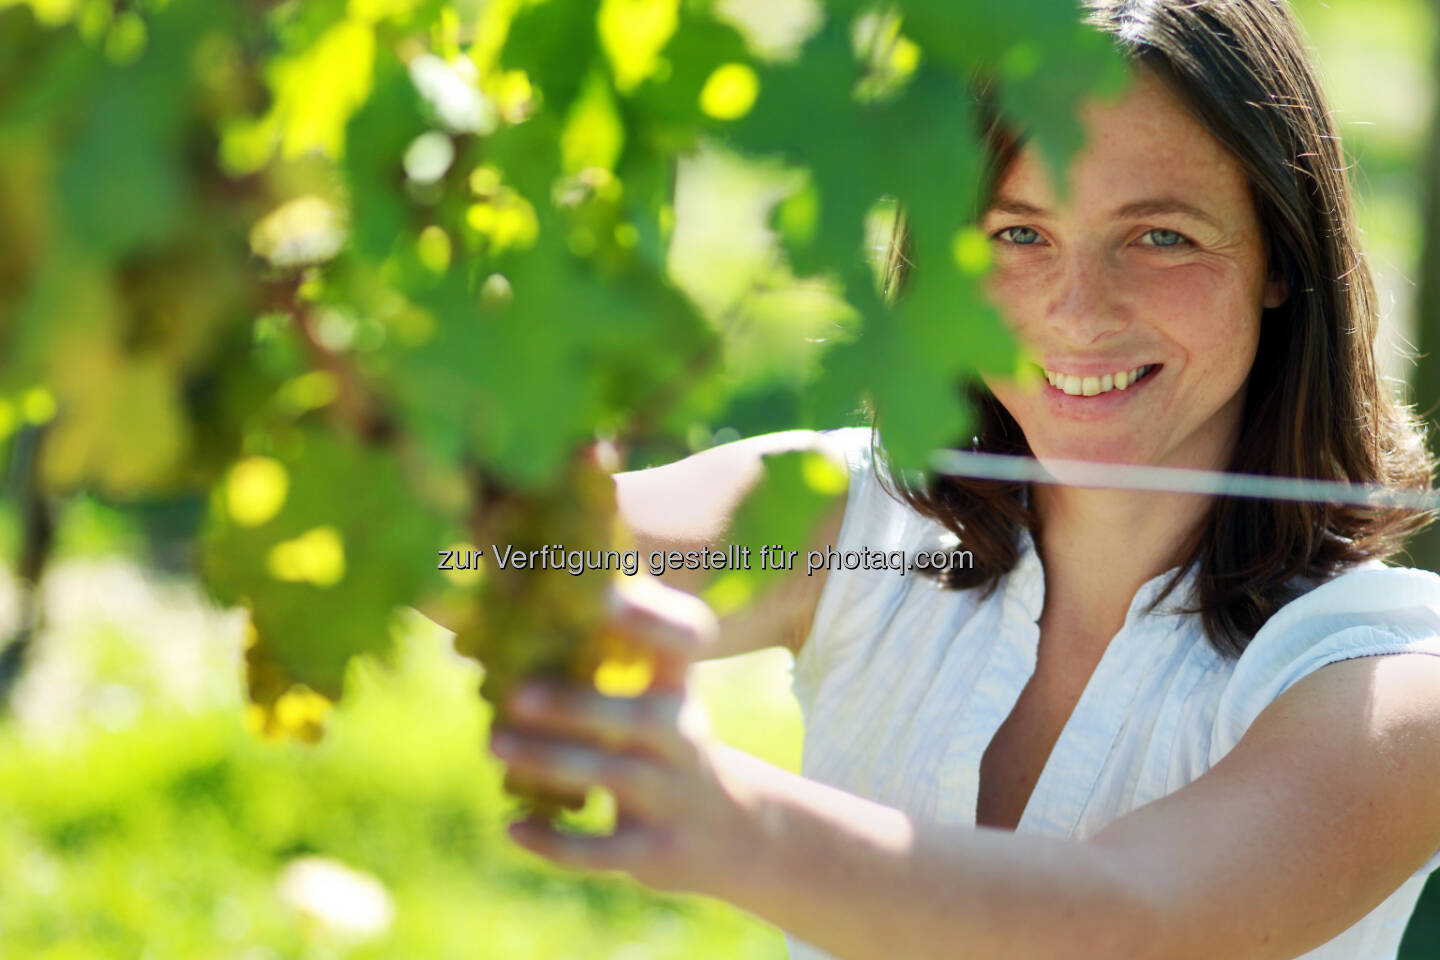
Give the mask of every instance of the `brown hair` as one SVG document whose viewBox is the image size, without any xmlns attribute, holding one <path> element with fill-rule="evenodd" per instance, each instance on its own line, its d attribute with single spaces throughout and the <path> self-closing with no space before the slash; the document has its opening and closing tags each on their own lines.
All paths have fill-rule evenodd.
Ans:
<svg viewBox="0 0 1440 960">
<path fill-rule="evenodd" d="M 1246 171 L 1266 241 L 1272 275 L 1284 276 L 1291 293 L 1283 305 L 1264 311 L 1254 371 L 1248 382 L 1241 434 L 1228 469 L 1237 472 L 1430 488 L 1434 468 L 1416 421 L 1382 384 L 1374 354 L 1377 314 L 1372 278 L 1357 244 L 1347 169 L 1336 131 L 1292 15 L 1280 0 L 1085 0 L 1086 22 L 1111 35 L 1130 62 L 1162 79 L 1207 130 L 1232 152 Z M 1189 568 L 1198 566 L 1196 604 L 1211 642 L 1223 656 L 1238 656 L 1257 630 L 1304 587 L 1367 559 L 1392 556 L 1405 539 L 1432 520 L 1430 513 L 1328 504 L 1217 497 L 1186 561 L 1156 602 L 1168 595 Z M 930 475 L 921 484 L 900 484 L 897 496 L 957 534 L 974 557 L 974 566 L 936 574 L 947 587 L 993 589 L 1018 560 L 1018 530 L 1037 527 L 1019 484 Z M 1028 456 L 1029 447 L 1016 421 L 977 379 L 965 386 L 979 421 L 971 449 Z M 993 114 L 982 108 L 991 155 L 986 187 L 993 190 L 1019 144 Z M 887 297 L 900 293 L 910 266 L 910 240 L 902 214 L 896 221 L 883 280 Z"/>
</svg>

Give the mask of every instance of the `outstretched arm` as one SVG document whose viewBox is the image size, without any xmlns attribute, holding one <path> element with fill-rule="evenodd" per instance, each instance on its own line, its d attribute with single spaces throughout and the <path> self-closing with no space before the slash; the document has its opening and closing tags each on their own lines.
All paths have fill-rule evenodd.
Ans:
<svg viewBox="0 0 1440 960">
<path fill-rule="evenodd" d="M 793 430 L 755 436 L 703 451 L 669 464 L 614 475 L 619 521 L 631 532 L 642 557 L 642 577 L 650 577 L 643 559 L 655 551 L 723 550 L 728 543 L 734 512 L 764 476 L 764 456 L 794 451 L 812 451 L 824 454 L 843 468 L 845 455 L 832 440 L 818 431 Z M 787 571 L 751 603 L 719 620 L 719 630 L 692 654 L 695 660 L 716 658 L 782 645 L 797 654 L 807 634 L 825 581 L 825 570 L 811 576 L 799 569 Z M 836 543 L 846 502 L 842 494 L 820 520 L 808 543 L 787 545 L 802 552 Z M 663 584 L 692 593 L 705 585 L 706 571 L 668 570 L 658 578 Z M 422 612 L 443 626 L 453 628 L 443 607 L 430 604 Z"/>
<path fill-rule="evenodd" d="M 1409 654 L 1358 658 L 1325 666 L 1295 684 L 1260 714 L 1234 749 L 1191 785 L 1114 821 L 1085 842 L 1031 837 L 994 829 L 914 824 L 903 812 L 791 774 L 669 723 L 656 724 L 655 703 L 577 700 L 562 695 L 525 719 L 530 728 L 571 741 L 559 749 L 548 739 L 525 735 L 506 747 L 505 755 L 525 776 L 556 785 L 599 782 L 615 791 L 623 819 L 615 837 L 570 837 L 531 823 L 517 828 L 517 840 L 570 867 L 626 870 L 653 887 L 700 892 L 724 898 L 843 958 L 937 957 L 1084 958 L 1284 960 L 1318 946 L 1362 918 L 1426 861 L 1440 840 L 1440 657 Z M 629 743 L 634 753 L 616 754 L 575 745 L 575 741 Z"/>
<path fill-rule="evenodd" d="M 1315 948 L 1356 922 L 1393 892 L 1440 846 L 1440 657 L 1402 655 L 1359 658 L 1326 666 L 1294 685 L 1263 712 L 1232 751 L 1193 784 L 1120 818 L 1084 842 L 1019 836 L 991 828 L 919 827 L 897 811 L 735 756 L 764 837 L 754 871 L 720 895 L 841 957 L 1115 958 L 1285 960 Z"/>
</svg>

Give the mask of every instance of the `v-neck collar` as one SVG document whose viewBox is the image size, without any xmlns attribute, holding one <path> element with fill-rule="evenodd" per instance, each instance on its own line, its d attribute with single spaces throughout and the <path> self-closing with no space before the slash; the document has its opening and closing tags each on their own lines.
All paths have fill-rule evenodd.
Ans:
<svg viewBox="0 0 1440 960">
<path fill-rule="evenodd" d="M 1017 833 L 1071 837 L 1140 688 L 1140 682 L 1161 652 L 1162 640 L 1174 631 L 1183 615 L 1177 608 L 1192 598 L 1196 571 L 1189 569 L 1164 606 L 1149 613 L 1148 608 L 1178 569 L 1174 567 L 1142 583 L 1131 601 L 1124 624 L 1105 649 L 1043 767 L 1016 828 Z M 1036 670 L 1045 581 L 1043 566 L 1029 530 L 1020 530 L 1017 562 L 998 590 L 999 626 L 973 706 L 963 720 L 945 760 L 949 789 L 939 812 L 945 821 L 976 824 L 980 763 L 986 750 Z"/>
</svg>

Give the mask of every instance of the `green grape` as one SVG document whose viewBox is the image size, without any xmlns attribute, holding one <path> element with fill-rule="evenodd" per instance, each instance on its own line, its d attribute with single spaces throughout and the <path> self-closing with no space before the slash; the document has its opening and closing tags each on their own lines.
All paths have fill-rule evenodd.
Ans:
<svg viewBox="0 0 1440 960">
<path fill-rule="evenodd" d="M 481 694 L 494 705 L 496 723 L 506 721 L 508 696 L 518 683 L 533 677 L 552 677 L 593 686 L 596 669 L 613 652 L 600 630 L 608 605 L 612 576 L 600 572 L 573 575 L 564 568 L 528 569 L 489 563 L 471 622 L 457 632 L 456 649 L 484 665 Z M 593 445 L 572 458 L 560 482 L 542 491 L 525 491 L 483 479 L 472 537 L 482 550 L 508 547 L 522 553 L 562 544 L 567 549 L 594 550 L 612 548 L 615 508 L 614 483 Z M 537 813 L 549 816 L 564 804 L 556 797 L 523 794 Z"/>
</svg>

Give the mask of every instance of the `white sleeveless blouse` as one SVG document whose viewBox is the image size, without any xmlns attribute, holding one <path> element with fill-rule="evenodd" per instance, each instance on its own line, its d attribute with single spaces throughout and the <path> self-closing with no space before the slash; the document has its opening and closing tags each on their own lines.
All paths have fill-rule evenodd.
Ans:
<svg viewBox="0 0 1440 960">
<path fill-rule="evenodd" d="M 809 634 L 794 665 L 793 688 L 805 718 L 802 775 L 932 821 L 975 825 L 980 758 L 1034 671 L 1044 588 L 1042 564 L 1026 534 L 1019 562 L 993 593 L 943 589 L 917 571 L 831 569 Z M 1282 608 L 1256 635 L 1238 660 L 1225 660 L 1211 648 L 1197 616 L 1175 613 L 1168 602 L 1152 614 L 1144 610 L 1170 576 L 1169 572 L 1142 585 L 1056 742 L 1016 830 L 1021 834 L 1083 839 L 1126 813 L 1186 786 L 1233 748 L 1258 714 L 1296 681 L 1325 665 L 1348 658 L 1405 652 L 1440 655 L 1440 576 L 1375 562 L 1324 583 Z M 845 449 L 851 479 L 837 551 L 931 551 L 949 545 L 944 528 L 888 495 L 873 474 L 869 428 L 848 428 L 827 434 Z M 1428 873 L 1440 866 L 1440 852 L 1367 916 L 1322 946 L 1303 955 L 1305 960 L 1393 960 Z M 818 960 L 831 956 L 787 933 L 787 944 L 795 960 Z M 1171 595 L 1183 600 L 1193 584 L 1192 576 Z"/>
</svg>

